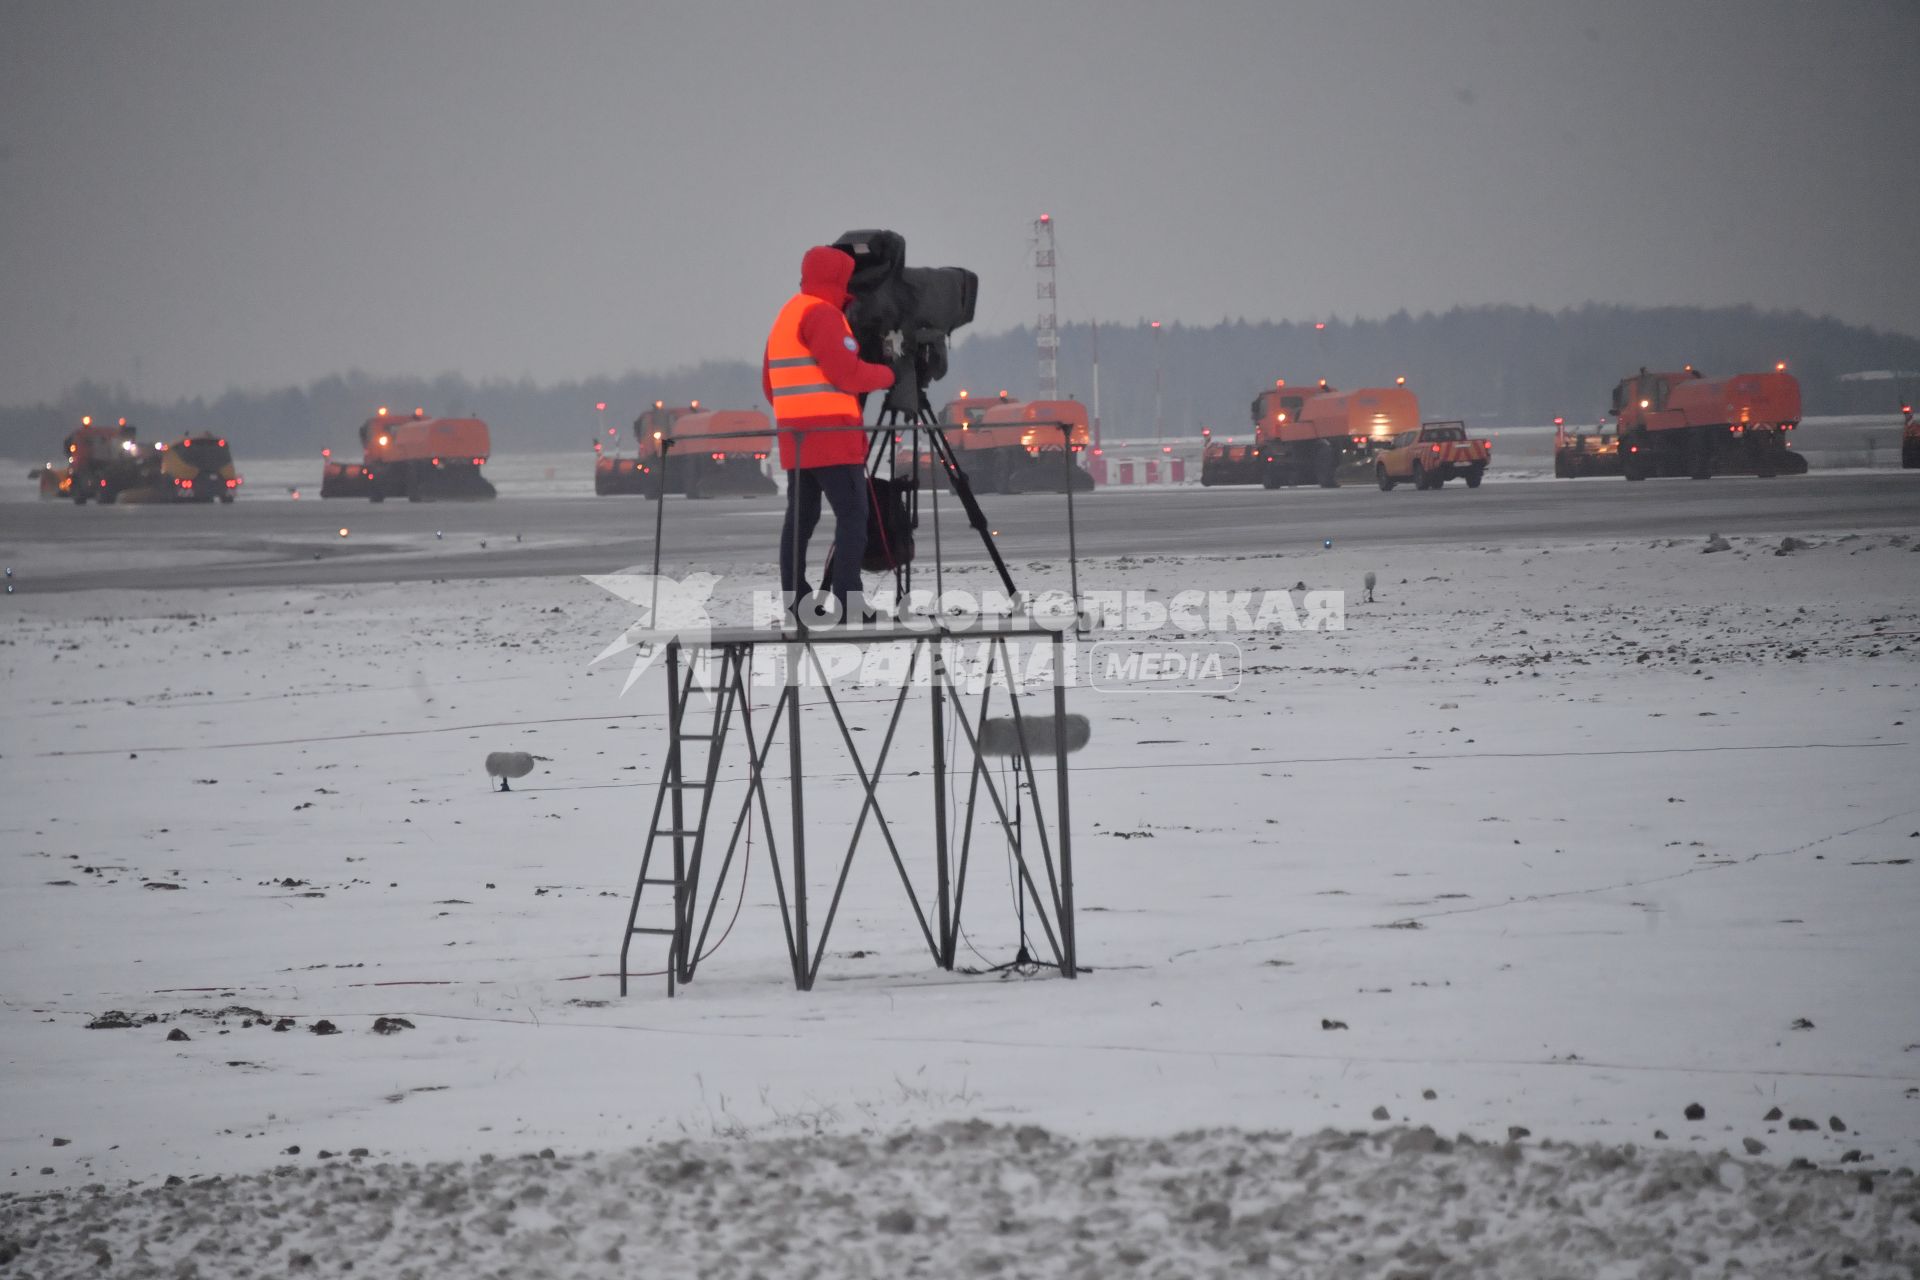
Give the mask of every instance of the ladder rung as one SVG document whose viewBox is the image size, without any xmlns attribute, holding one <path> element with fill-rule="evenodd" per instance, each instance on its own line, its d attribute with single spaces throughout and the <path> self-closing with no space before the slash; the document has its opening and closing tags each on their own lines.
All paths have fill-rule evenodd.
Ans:
<svg viewBox="0 0 1920 1280">
<path fill-rule="evenodd" d="M 666 784 L 671 788 L 678 789 L 704 789 L 709 785 L 703 781 L 670 781 Z"/>
<path fill-rule="evenodd" d="M 644 927 L 635 927 L 630 930 L 630 934 L 638 935 L 642 934 L 651 935 L 672 936 L 676 934 L 677 930 L 670 928 Z"/>
<path fill-rule="evenodd" d="M 713 741 L 716 735 L 710 734 L 704 734 L 682 733 L 678 735 L 680 741 Z"/>
<path fill-rule="evenodd" d="M 701 833 L 697 830 L 689 829 L 684 830 L 678 829 L 657 829 L 652 833 L 657 837 L 663 837 L 672 838 L 676 837 L 687 838 L 697 837 Z"/>
<path fill-rule="evenodd" d="M 680 883 L 672 879 L 652 878 L 645 878 L 640 881 L 641 884 L 646 885 L 676 886 Z"/>
</svg>

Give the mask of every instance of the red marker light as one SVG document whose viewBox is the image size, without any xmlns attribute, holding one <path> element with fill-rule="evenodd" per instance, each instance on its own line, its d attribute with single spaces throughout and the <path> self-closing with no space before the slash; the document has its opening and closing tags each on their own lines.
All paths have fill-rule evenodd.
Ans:
<svg viewBox="0 0 1920 1280">
<path fill-rule="evenodd" d="M 223 437 L 217 441 L 218 446 L 224 448 L 227 443 Z"/>
<path fill-rule="evenodd" d="M 322 453 L 323 460 L 331 457 L 331 452 L 330 448 L 323 448 Z"/>
<path fill-rule="evenodd" d="M 1560 426 L 1564 425 L 1564 417 L 1555 417 L 1553 420 L 1555 426 Z"/>
<path fill-rule="evenodd" d="M 1050 215 L 1044 213 L 1040 215 L 1039 222 L 1046 223 L 1050 222 Z"/>
<path fill-rule="evenodd" d="M 595 407 L 597 411 L 604 411 L 606 407 L 606 402 L 596 402 Z"/>
<path fill-rule="evenodd" d="M 1323 322 L 1316 322 L 1315 327 L 1316 330 L 1324 330 L 1327 325 Z"/>
</svg>

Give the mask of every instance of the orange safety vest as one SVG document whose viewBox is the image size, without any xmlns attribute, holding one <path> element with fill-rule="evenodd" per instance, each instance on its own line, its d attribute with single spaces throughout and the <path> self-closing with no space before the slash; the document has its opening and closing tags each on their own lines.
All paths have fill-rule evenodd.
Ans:
<svg viewBox="0 0 1920 1280">
<path fill-rule="evenodd" d="M 772 390 L 774 418 L 779 425 L 842 417 L 856 423 L 862 419 L 861 405 L 855 394 L 838 389 L 829 381 L 802 340 L 800 330 L 802 318 L 811 306 L 828 304 L 804 292 L 791 298 L 778 314 L 767 339 L 768 379 Z"/>
</svg>

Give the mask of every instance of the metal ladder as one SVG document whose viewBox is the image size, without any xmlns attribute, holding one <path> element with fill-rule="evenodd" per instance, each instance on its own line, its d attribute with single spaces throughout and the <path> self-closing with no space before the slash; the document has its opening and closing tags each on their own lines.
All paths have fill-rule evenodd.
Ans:
<svg viewBox="0 0 1920 1280">
<path fill-rule="evenodd" d="M 742 688 L 741 669 L 745 651 L 733 645 L 721 647 L 719 679 L 712 686 L 697 683 L 698 663 L 685 662 L 678 641 L 672 641 L 666 651 L 669 735 L 666 762 L 657 792 L 621 949 L 620 994 L 627 994 L 629 948 L 637 935 L 662 936 L 670 938 L 666 971 L 668 996 L 674 996 L 677 983 L 689 982 L 698 959 L 692 952 L 694 916 L 710 811 L 724 747 Z M 640 924 L 641 905 L 648 888 L 671 889 L 671 925 Z M 712 695 L 713 704 L 707 732 L 687 732 L 685 726 L 690 701 L 695 694 Z M 703 743 L 705 758 L 697 780 L 688 779 L 684 746 L 689 743 Z M 671 875 L 653 874 L 656 849 L 663 839 L 671 845 Z"/>
</svg>

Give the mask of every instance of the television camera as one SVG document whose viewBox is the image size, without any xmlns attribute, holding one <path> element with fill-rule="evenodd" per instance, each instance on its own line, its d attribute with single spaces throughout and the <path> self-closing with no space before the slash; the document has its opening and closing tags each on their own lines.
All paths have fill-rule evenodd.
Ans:
<svg viewBox="0 0 1920 1280">
<path fill-rule="evenodd" d="M 905 238 L 897 232 L 875 229 L 846 232 L 832 243 L 855 260 L 846 313 L 864 360 L 888 365 L 896 376 L 883 407 L 911 420 L 927 406 L 926 387 L 947 374 L 949 335 L 973 320 L 979 279 L 973 271 L 956 267 L 907 267 Z"/>
</svg>

